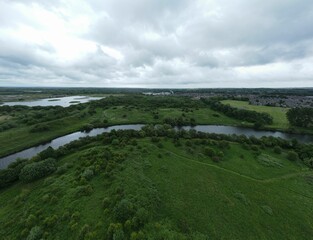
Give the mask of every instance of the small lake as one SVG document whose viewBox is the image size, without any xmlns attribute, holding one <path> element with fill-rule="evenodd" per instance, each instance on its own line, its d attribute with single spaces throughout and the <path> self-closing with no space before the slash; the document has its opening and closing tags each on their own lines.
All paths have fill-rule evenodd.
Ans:
<svg viewBox="0 0 313 240">
<path fill-rule="evenodd" d="M 58 106 L 67 107 L 74 104 L 85 103 L 90 101 L 97 100 L 101 99 L 103 97 L 98 97 L 80 96 L 68 96 L 70 97 L 51 98 L 41 99 L 30 101 L 7 102 L 5 102 L 1 105 L 6 105 L 11 106 L 20 105 L 32 107 L 35 106 Z"/>
<path fill-rule="evenodd" d="M 70 134 L 59 137 L 45 144 L 39 145 L 7 156 L 0 159 L 0 169 L 6 168 L 9 164 L 13 162 L 18 158 L 30 158 L 36 155 L 50 146 L 56 149 L 75 140 L 85 137 L 90 136 L 90 137 L 98 135 L 105 132 L 109 132 L 113 130 L 140 130 L 145 124 L 133 124 L 131 125 L 118 125 L 105 128 L 96 128 L 88 132 L 84 132 L 80 131 Z M 277 131 L 260 131 L 248 128 L 228 126 L 208 125 L 199 125 L 194 127 L 186 126 L 181 128 L 186 130 L 193 129 L 197 131 L 208 133 L 225 134 L 231 135 L 229 134 L 245 135 L 249 137 L 254 135 L 257 139 L 266 136 L 279 137 L 286 140 L 290 140 L 295 139 L 302 143 L 313 143 L 313 136 L 311 135 L 290 134 Z"/>
</svg>

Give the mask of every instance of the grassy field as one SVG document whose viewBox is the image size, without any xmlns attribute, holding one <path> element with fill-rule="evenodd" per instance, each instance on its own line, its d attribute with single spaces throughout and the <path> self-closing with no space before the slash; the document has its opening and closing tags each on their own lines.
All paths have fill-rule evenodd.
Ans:
<svg viewBox="0 0 313 240">
<path fill-rule="evenodd" d="M 103 111 L 103 117 L 108 119 L 110 123 L 116 124 L 119 123 L 163 123 L 164 118 L 176 118 L 181 116 L 184 114 L 184 118 L 194 118 L 197 124 L 213 124 L 236 125 L 240 125 L 240 121 L 228 117 L 223 114 L 217 112 L 208 108 L 195 109 L 191 112 L 185 112 L 180 109 L 176 108 L 159 108 L 154 110 L 154 112 L 158 112 L 158 119 L 155 119 L 151 111 L 148 111 L 144 109 L 136 108 L 132 109 L 121 106 L 122 107 L 113 107 Z"/>
<path fill-rule="evenodd" d="M 23 125 L 0 133 L 0 145 L 1 147 L 0 152 L 0 156 L 2 156 L 19 151 L 32 146 L 37 145 L 41 143 L 49 141 L 57 137 L 76 131 L 80 130 L 83 125 L 93 121 L 100 115 L 96 114 L 93 116 L 89 116 L 82 118 L 77 115 L 72 116 L 47 122 L 45 123 L 49 124 L 50 128 L 49 130 L 42 132 L 30 132 L 31 126 L 25 126 Z"/>
<path fill-rule="evenodd" d="M 114 145 L 104 146 L 98 141 L 77 150 L 73 154 L 69 154 L 58 161 L 59 171 L 44 179 L 27 184 L 19 183 L 0 191 L 0 235 L 7 239 L 24 239 L 35 225 L 42 229 L 44 239 L 119 239 L 111 235 L 111 231 L 122 231 L 123 240 L 131 236 L 135 239 L 303 239 L 309 239 L 312 235 L 313 193 L 311 172 L 299 162 L 291 162 L 285 159 L 285 152 L 275 155 L 271 149 L 260 150 L 259 154 L 251 150 L 244 149 L 238 144 L 232 143 L 228 149 L 223 149 L 224 157 L 222 161 L 216 163 L 204 155 L 204 148 L 208 146 L 218 150 L 214 144 L 201 144 L 195 139 L 189 140 L 188 148 L 184 139 L 179 146 L 174 145 L 170 139 L 163 139 L 157 143 L 152 143 L 149 138 L 136 140 L 136 145 L 130 138 L 126 145 Z M 80 176 L 88 169 L 96 169 L 103 158 L 103 153 L 107 148 L 114 154 L 125 154 L 126 158 L 109 164 L 87 180 L 82 180 Z M 119 204 L 124 200 L 132 201 L 133 212 L 128 219 L 119 220 L 116 214 Z M 149 214 L 143 225 L 135 226 L 137 209 L 147 209 Z M 86 192 L 81 193 L 82 187 Z"/>
<path fill-rule="evenodd" d="M 251 105 L 247 102 L 246 101 L 228 100 L 223 100 L 222 103 L 231 105 L 233 107 L 260 112 L 264 112 L 270 114 L 273 118 L 273 123 L 271 127 L 279 129 L 287 129 L 290 127 L 286 115 L 288 108 L 275 107 L 267 106 L 261 106 Z"/>
</svg>

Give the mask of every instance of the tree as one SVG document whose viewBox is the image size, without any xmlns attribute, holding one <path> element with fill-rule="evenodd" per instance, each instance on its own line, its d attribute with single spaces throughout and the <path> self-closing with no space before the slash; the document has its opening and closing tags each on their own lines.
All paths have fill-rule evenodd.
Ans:
<svg viewBox="0 0 313 240">
<path fill-rule="evenodd" d="M 305 127 L 312 127 L 313 125 L 313 108 L 293 108 L 287 111 L 287 118 L 290 124 L 294 126 Z"/>
</svg>

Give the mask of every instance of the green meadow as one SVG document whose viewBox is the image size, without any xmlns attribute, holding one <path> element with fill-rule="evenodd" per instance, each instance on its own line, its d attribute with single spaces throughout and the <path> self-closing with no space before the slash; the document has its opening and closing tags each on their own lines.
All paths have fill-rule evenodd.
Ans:
<svg viewBox="0 0 313 240">
<path fill-rule="evenodd" d="M 299 161 L 287 161 L 285 151 L 279 154 L 275 153 L 269 148 L 254 150 L 245 148 L 237 143 L 229 143 L 229 147 L 221 149 L 214 141 L 202 141 L 197 139 L 181 140 L 175 144 L 168 138 L 159 138 L 153 141 L 149 138 L 143 138 L 124 141 L 114 141 L 110 144 L 104 144 L 100 141 L 93 141 L 58 159 L 56 172 L 44 178 L 30 183 L 19 182 L 0 191 L 0 235 L 7 239 L 24 239 L 39 228 L 42 239 L 259 239 L 309 239 L 313 232 L 312 224 L 313 204 L 312 172 Z M 224 156 L 221 161 L 215 162 L 204 153 L 207 147 L 223 152 Z"/>
<path fill-rule="evenodd" d="M 268 113 L 269 114 L 273 117 L 273 123 L 271 127 L 279 129 L 288 129 L 290 126 L 288 121 L 286 115 L 288 108 L 277 107 L 265 106 L 250 105 L 249 103 L 245 101 L 229 100 L 223 100 L 222 103 L 231 105 L 233 107 L 260 112 Z"/>
<path fill-rule="evenodd" d="M 153 240 L 264 239 L 309 239 L 313 234 L 313 172 L 312 145 L 303 145 L 295 141 L 288 142 L 281 139 L 218 135 L 176 130 L 172 126 L 196 124 L 209 124 L 252 127 L 253 123 L 234 119 L 211 109 L 202 101 L 176 97 L 171 98 L 134 96 L 107 97 L 107 99 L 65 108 L 55 107 L 43 108 L 1 107 L 0 128 L 0 157 L 72 132 L 121 124 L 149 124 L 140 131 L 114 131 L 90 138 L 79 139 L 56 150 L 50 148 L 27 160 L 19 160 L 0 172 L 0 239 L 58 239 Z M 234 107 L 268 113 L 274 118 L 273 124 L 265 128 L 290 130 L 286 117 L 287 109 L 271 107 L 251 106 L 247 102 L 227 100 L 222 102 Z"/>
</svg>

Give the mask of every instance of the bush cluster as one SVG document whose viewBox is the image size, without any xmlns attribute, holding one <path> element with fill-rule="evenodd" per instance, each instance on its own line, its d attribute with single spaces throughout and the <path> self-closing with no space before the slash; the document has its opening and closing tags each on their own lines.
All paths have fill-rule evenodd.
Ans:
<svg viewBox="0 0 313 240">
<path fill-rule="evenodd" d="M 30 163 L 24 166 L 19 175 L 19 179 L 23 181 L 24 182 L 31 182 L 46 176 L 50 174 L 56 170 L 56 160 L 52 158 L 49 158 L 43 161 Z"/>
</svg>

